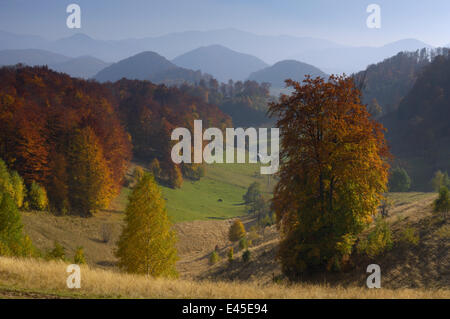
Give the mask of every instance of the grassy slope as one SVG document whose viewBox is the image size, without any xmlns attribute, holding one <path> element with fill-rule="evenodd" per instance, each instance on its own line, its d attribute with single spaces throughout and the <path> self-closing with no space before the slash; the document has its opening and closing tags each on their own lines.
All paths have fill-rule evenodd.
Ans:
<svg viewBox="0 0 450 319">
<path fill-rule="evenodd" d="M 185 179 L 181 189 L 173 189 L 162 186 L 163 193 L 165 198 L 169 215 L 173 222 L 213 219 L 225 219 L 245 215 L 245 205 L 243 205 L 242 197 L 245 193 L 249 185 L 255 181 L 261 183 L 267 193 L 269 188 L 268 183 L 268 177 L 259 175 L 259 165 L 255 164 L 213 164 L 206 167 L 207 171 L 206 176 L 199 181 L 192 181 Z M 130 192 L 130 188 L 124 188 L 119 196 L 112 204 L 111 209 L 115 211 L 123 211 L 126 205 L 127 197 Z"/>
</svg>

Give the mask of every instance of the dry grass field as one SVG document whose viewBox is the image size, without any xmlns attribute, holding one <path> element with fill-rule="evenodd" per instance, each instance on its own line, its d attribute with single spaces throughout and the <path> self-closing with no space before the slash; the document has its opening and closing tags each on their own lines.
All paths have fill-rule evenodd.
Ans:
<svg viewBox="0 0 450 319">
<path fill-rule="evenodd" d="M 91 268 L 87 266 L 81 267 L 81 289 L 67 289 L 66 284 L 66 264 L 59 262 L 50 262 L 27 259 L 16 259 L 0 257 L 0 297 L 9 298 L 150 298 L 172 298 L 176 299 L 203 298 L 220 298 L 231 299 L 235 298 L 252 299 L 267 299 L 271 298 L 284 299 L 323 298 L 400 298 L 404 299 L 415 298 L 450 298 L 450 290 L 433 290 L 401 289 L 395 290 L 340 287 L 331 287 L 324 285 L 292 285 L 288 286 L 275 284 L 265 285 L 254 283 L 244 283 L 230 282 L 154 279 L 143 276 L 124 274 L 112 271 Z"/>
</svg>

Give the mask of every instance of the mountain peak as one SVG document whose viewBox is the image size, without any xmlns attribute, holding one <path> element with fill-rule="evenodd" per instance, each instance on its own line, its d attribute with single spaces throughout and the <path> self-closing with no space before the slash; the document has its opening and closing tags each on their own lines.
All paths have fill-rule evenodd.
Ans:
<svg viewBox="0 0 450 319">
<path fill-rule="evenodd" d="M 277 89 L 285 87 L 285 80 L 289 78 L 296 81 L 303 81 L 306 75 L 310 75 L 313 77 L 319 76 L 326 77 L 326 74 L 317 68 L 312 65 L 294 60 L 284 60 L 279 62 L 278 62 L 271 66 L 259 71 L 255 72 L 250 75 L 249 80 L 253 80 L 261 83 L 266 82 L 271 84 L 273 88 Z"/>
<path fill-rule="evenodd" d="M 200 70 L 205 73 L 211 74 L 221 82 L 226 82 L 231 79 L 236 81 L 246 79 L 250 74 L 267 66 L 265 62 L 254 56 L 247 54 L 237 52 L 222 45 L 216 44 L 205 46 L 203 46 L 188 52 L 175 58 L 173 61 L 177 66 L 195 70 Z"/>
</svg>

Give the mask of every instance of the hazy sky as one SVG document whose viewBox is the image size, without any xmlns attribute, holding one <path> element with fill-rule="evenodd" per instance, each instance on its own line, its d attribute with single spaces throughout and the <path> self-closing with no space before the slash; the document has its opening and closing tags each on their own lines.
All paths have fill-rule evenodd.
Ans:
<svg viewBox="0 0 450 319">
<path fill-rule="evenodd" d="M 81 32 L 99 39 L 139 38 L 189 30 L 208 30 L 228 28 L 234 28 L 259 34 L 307 36 L 329 39 L 339 43 L 354 45 L 379 45 L 405 38 L 415 38 L 436 46 L 450 44 L 450 0 L 374 0 L 370 1 L 358 0 L 198 0 L 74 0 L 0 0 L 0 30 L 18 33 L 40 35 L 50 39 L 54 39 Z M 82 28 L 73 30 L 66 27 L 66 6 L 72 3 L 80 4 L 82 12 Z M 366 22 L 368 15 L 365 8 L 372 3 L 379 4 L 381 8 L 382 25 L 381 29 L 367 29 Z"/>
</svg>

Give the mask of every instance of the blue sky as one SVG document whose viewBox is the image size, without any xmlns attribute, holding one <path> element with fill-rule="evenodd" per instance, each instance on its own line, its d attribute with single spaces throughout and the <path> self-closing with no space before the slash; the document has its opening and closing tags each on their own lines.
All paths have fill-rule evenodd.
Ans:
<svg viewBox="0 0 450 319">
<path fill-rule="evenodd" d="M 82 32 L 99 39 L 111 39 L 138 38 L 188 30 L 208 30 L 228 28 L 234 28 L 259 34 L 307 36 L 329 39 L 340 43 L 352 45 L 379 45 L 405 38 L 415 38 L 436 46 L 450 43 L 450 0 L 419 1 L 413 0 L 277 0 L 105 0 L 0 0 L 0 30 L 18 33 L 39 35 L 52 39 L 68 36 L 76 32 Z M 78 3 L 82 10 L 82 30 L 69 30 L 65 23 L 67 17 L 66 8 L 69 3 Z M 368 29 L 366 25 L 367 14 L 366 9 L 371 2 L 381 5 L 382 29 Z"/>
</svg>

